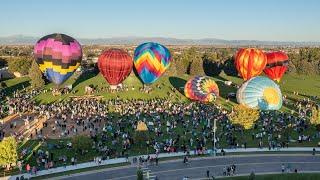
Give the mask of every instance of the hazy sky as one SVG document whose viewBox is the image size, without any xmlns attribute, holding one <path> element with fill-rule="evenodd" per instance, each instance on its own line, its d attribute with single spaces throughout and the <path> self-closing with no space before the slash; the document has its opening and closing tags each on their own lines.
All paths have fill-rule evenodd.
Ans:
<svg viewBox="0 0 320 180">
<path fill-rule="evenodd" d="M 6 36 L 19 34 L 37 36 L 42 36 L 49 33 L 60 32 L 76 37 L 89 38 L 99 38 L 136 36 L 153 37 L 198 38 L 207 38 L 265 40 L 298 41 L 320 41 L 320 0 L 218 0 L 100 0 L 0 0 L 0 36 Z"/>
</svg>

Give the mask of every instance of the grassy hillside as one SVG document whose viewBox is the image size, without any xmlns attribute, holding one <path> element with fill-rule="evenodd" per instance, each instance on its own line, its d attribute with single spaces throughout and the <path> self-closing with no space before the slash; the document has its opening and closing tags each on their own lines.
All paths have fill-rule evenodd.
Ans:
<svg viewBox="0 0 320 180">
<path fill-rule="evenodd" d="M 190 78 L 187 74 L 179 77 L 165 75 L 158 79 L 153 85 L 148 85 L 154 89 L 149 93 L 144 93 L 139 90 L 143 85 L 139 79 L 133 74 L 132 74 L 122 83 L 127 86 L 129 90 L 115 93 L 108 92 L 104 89 L 109 86 L 108 84 L 101 74 L 95 74 L 91 73 L 80 76 L 76 73 L 60 87 L 63 87 L 69 85 L 74 85 L 71 93 L 60 96 L 53 96 L 51 91 L 38 95 L 35 100 L 40 103 L 50 103 L 67 99 L 71 96 L 80 96 L 85 94 L 85 87 L 89 85 L 94 86 L 97 90 L 94 95 L 100 95 L 107 99 L 113 99 L 117 97 L 124 99 L 150 99 L 158 97 L 161 98 L 165 98 L 169 96 L 169 93 L 173 93 L 174 96 L 173 101 L 187 101 L 186 97 L 184 96 L 183 89 L 185 83 Z M 304 98 L 314 96 L 320 96 L 320 76 L 309 76 L 289 75 L 285 75 L 280 83 L 280 86 L 284 95 L 287 95 L 288 98 L 293 101 Z M 228 93 L 237 91 L 236 88 L 224 85 L 223 81 L 229 80 L 240 85 L 243 82 L 241 78 L 229 76 L 222 73 L 221 75 L 214 78 L 219 86 L 221 98 L 218 98 L 216 103 L 220 104 L 229 110 L 236 101 L 235 98 L 227 103 L 225 99 Z M 5 81 L 8 87 L 4 90 L 7 94 L 11 94 L 16 89 L 21 89 L 29 86 L 29 79 L 25 77 L 21 78 L 17 78 Z M 56 87 L 52 84 L 49 84 L 44 87 L 48 89 Z M 282 110 L 289 111 L 291 107 L 283 107 Z M 299 92 L 298 96 L 293 94 L 293 92 Z"/>
</svg>

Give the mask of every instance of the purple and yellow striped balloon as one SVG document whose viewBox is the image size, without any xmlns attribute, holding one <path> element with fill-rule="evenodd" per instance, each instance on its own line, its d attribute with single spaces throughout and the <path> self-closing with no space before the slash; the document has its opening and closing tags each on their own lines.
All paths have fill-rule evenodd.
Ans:
<svg viewBox="0 0 320 180">
<path fill-rule="evenodd" d="M 37 63 L 40 69 L 48 79 L 52 82 L 57 85 L 61 84 L 69 78 L 80 65 L 82 58 L 82 50 L 81 46 L 78 41 L 71 37 L 64 34 L 58 34 L 54 33 L 56 34 L 51 34 L 46 36 L 42 38 L 35 44 L 34 49 L 34 55 Z"/>
</svg>

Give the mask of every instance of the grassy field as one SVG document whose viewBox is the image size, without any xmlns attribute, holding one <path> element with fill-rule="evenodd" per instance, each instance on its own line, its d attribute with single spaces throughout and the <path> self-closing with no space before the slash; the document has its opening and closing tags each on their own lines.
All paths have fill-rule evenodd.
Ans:
<svg viewBox="0 0 320 180">
<path fill-rule="evenodd" d="M 183 88 L 186 82 L 191 77 L 187 75 L 179 76 L 164 76 L 157 80 L 154 84 L 150 85 L 154 90 L 149 94 L 140 92 L 139 89 L 144 86 L 139 79 L 132 73 L 123 83 L 129 87 L 129 91 L 114 93 L 103 91 L 96 92 L 95 95 L 100 95 L 107 99 L 113 99 L 117 97 L 124 99 L 150 99 L 158 97 L 161 98 L 167 98 L 169 93 L 173 91 L 170 89 L 176 89 L 174 101 L 187 101 L 187 100 L 183 93 Z M 34 99 L 39 103 L 51 103 L 57 101 L 67 100 L 72 96 L 80 96 L 85 94 L 85 87 L 89 85 L 93 86 L 97 89 L 108 88 L 108 84 L 101 74 L 95 74 L 91 73 L 89 74 L 81 75 L 75 74 L 60 87 L 63 87 L 69 85 L 74 85 L 71 93 L 60 96 L 53 96 L 51 91 L 39 95 Z M 288 99 L 295 101 L 295 100 L 313 96 L 320 96 L 320 76 L 285 75 L 280 83 L 283 95 L 287 95 Z M 225 99 L 228 93 L 237 91 L 236 88 L 224 85 L 223 81 L 229 80 L 240 85 L 244 81 L 237 77 L 228 76 L 222 73 L 220 76 L 213 77 L 216 81 L 219 87 L 221 96 L 215 103 L 222 105 L 225 109 L 230 109 L 236 102 L 235 98 L 227 103 Z M 24 78 L 17 78 L 5 81 L 9 87 L 5 89 L 6 94 L 11 94 L 13 90 L 20 89 L 23 87 L 28 87 L 30 84 L 28 78 L 22 77 Z M 47 84 L 44 89 L 49 89 L 56 87 L 52 84 Z M 288 111 L 293 108 L 284 106 L 281 110 Z M 293 94 L 293 92 L 299 92 L 299 96 Z M 156 87 L 160 85 L 160 89 Z M 133 86 L 135 90 L 132 90 Z"/>
<path fill-rule="evenodd" d="M 167 98 L 169 93 L 173 93 L 175 97 L 171 100 L 178 101 L 189 101 L 183 94 L 183 86 L 190 77 L 186 75 L 178 77 L 174 76 L 164 76 L 150 86 L 154 89 L 150 94 L 143 93 L 138 90 L 144 86 L 137 77 L 132 74 L 123 83 L 129 87 L 129 92 L 110 93 L 103 91 L 97 92 L 96 95 L 100 95 L 107 99 L 113 99 L 117 97 L 124 99 L 151 99 L 156 97 L 163 98 Z M 292 101 L 312 96 L 320 96 L 320 76 L 315 76 L 311 77 L 303 76 L 285 75 L 285 76 L 280 84 L 283 94 L 287 95 Z M 34 98 L 38 103 L 51 103 L 57 101 L 66 100 L 70 98 L 70 96 L 79 96 L 84 95 L 84 88 L 88 85 L 92 85 L 99 89 L 109 86 L 108 85 L 104 78 L 99 74 L 89 74 L 79 77 L 75 73 L 63 86 L 73 84 L 73 88 L 70 94 L 59 96 L 53 96 L 50 91 L 39 95 Z M 71 139 L 62 139 L 58 140 L 48 140 L 45 144 L 37 140 L 31 140 L 26 142 L 20 143 L 19 152 L 27 148 L 30 150 L 36 150 L 40 149 L 44 151 L 48 150 L 53 153 L 56 158 L 62 155 L 66 155 L 69 159 L 76 154 L 72 151 L 65 148 L 59 149 L 49 149 L 48 144 L 59 144 L 65 147 L 67 143 Z M 231 109 L 232 105 L 235 104 L 235 99 L 226 103 L 225 96 L 231 92 L 236 92 L 236 88 L 224 85 L 223 81 L 230 80 L 238 84 L 242 84 L 243 80 L 237 77 L 233 77 L 222 74 L 220 77 L 213 77 L 219 86 L 221 96 L 215 103 L 222 105 L 225 109 Z M 25 87 L 30 87 L 29 79 L 25 77 L 7 80 L 5 81 L 8 87 L 4 89 L 5 94 L 11 95 L 14 90 L 19 90 Z M 244 134 L 237 133 L 235 134 L 239 139 L 239 143 L 247 142 L 247 147 L 257 147 L 258 140 L 251 140 L 251 134 L 257 133 L 259 131 L 252 129 L 250 130 L 246 130 Z M 91 150 L 84 156 L 78 156 L 78 163 L 85 162 L 92 160 L 95 156 L 100 155 L 95 150 Z M 130 155 L 144 154 L 148 153 L 146 149 L 139 146 L 134 146 L 130 151 Z M 301 143 L 290 143 L 290 147 L 295 146 L 314 146 L 318 143 L 315 139 L 314 141 Z M 303 133 L 306 135 L 313 135 L 316 131 L 314 127 L 307 129 L 309 130 Z M 30 155 L 25 159 L 33 165 L 36 164 L 35 158 Z M 293 139 L 297 139 L 298 135 L 293 129 L 290 134 Z M 178 126 L 176 130 L 177 134 L 182 134 L 183 126 Z M 225 139 L 221 139 L 220 145 L 224 148 L 227 144 Z M 54 88 L 53 84 L 49 84 L 44 87 L 47 89 Z M 283 107 L 282 111 L 289 111 L 291 107 Z M 218 133 L 223 133 L 218 122 Z M 293 91 L 299 91 L 299 95 L 293 95 Z M 265 146 L 267 143 L 267 138 L 263 139 Z M 191 138 L 191 134 L 186 136 L 187 139 Z M 169 137 L 170 136 L 165 134 L 164 138 Z M 117 116 L 116 113 L 114 116 L 116 121 Z M 110 147 L 111 143 L 106 144 Z M 156 87 L 160 84 L 160 88 Z M 131 90 L 133 86 L 135 90 Z M 176 89 L 176 91 L 172 91 L 172 89 Z M 198 132 L 202 132 L 200 128 Z M 120 149 L 115 149 L 120 152 Z M 58 163 L 57 165 L 62 165 Z"/>
<path fill-rule="evenodd" d="M 261 175 L 256 175 L 254 179 L 255 180 L 319 180 L 320 178 L 320 173 L 292 173 L 290 174 L 279 174 Z M 240 177 L 232 177 L 220 178 L 223 180 L 246 180 L 250 179 L 249 176 L 242 176 Z"/>
</svg>

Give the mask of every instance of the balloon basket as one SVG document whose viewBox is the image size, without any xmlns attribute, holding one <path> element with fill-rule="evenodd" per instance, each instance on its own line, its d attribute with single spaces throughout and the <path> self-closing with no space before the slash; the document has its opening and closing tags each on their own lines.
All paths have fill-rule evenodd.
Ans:
<svg viewBox="0 0 320 180">
<path fill-rule="evenodd" d="M 118 86 L 116 85 L 110 85 L 110 89 L 112 90 L 116 90 Z"/>
</svg>

